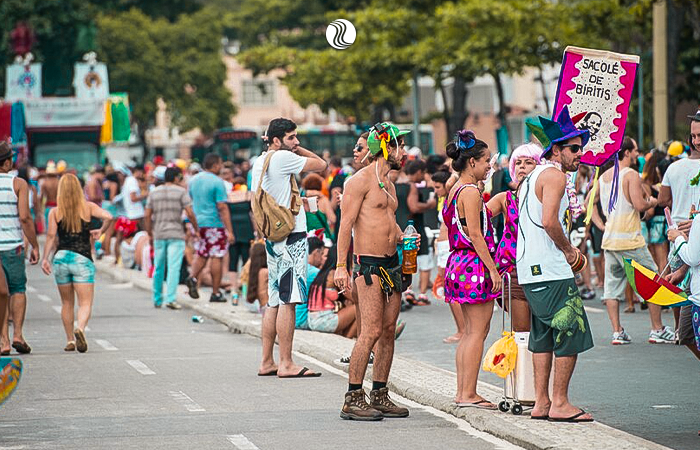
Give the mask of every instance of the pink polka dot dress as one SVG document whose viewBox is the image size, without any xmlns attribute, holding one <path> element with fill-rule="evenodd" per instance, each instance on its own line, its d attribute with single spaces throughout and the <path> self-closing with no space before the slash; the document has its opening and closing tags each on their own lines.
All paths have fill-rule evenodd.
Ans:
<svg viewBox="0 0 700 450">
<path fill-rule="evenodd" d="M 510 191 L 506 195 L 505 209 L 504 214 L 504 229 L 502 238 L 497 247 L 495 259 L 494 260 L 499 271 L 502 275 L 507 272 L 512 273 L 515 269 L 516 263 L 518 228 L 518 207 L 517 198 L 514 192 Z"/>
<path fill-rule="evenodd" d="M 493 284 L 486 266 L 476 252 L 470 239 L 466 234 L 460 221 L 457 209 L 457 199 L 464 188 L 477 188 L 469 183 L 459 187 L 451 202 L 445 202 L 442 213 L 447 228 L 451 252 L 446 266 L 444 284 L 446 302 L 464 304 L 480 304 L 488 302 L 496 298 L 500 294 L 491 292 Z M 490 211 L 486 208 L 481 212 L 482 222 L 481 227 L 487 247 L 492 257 L 494 257 L 496 249 Z"/>
</svg>

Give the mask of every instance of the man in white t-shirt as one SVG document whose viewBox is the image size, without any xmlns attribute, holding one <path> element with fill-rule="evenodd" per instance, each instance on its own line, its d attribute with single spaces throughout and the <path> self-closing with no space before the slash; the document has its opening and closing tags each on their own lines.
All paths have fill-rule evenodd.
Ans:
<svg viewBox="0 0 700 450">
<path fill-rule="evenodd" d="M 142 166 L 137 166 L 132 169 L 132 175 L 126 178 L 122 187 L 123 203 L 126 218 L 130 220 L 139 222 L 139 226 L 145 215 L 145 210 L 143 202 L 147 197 L 148 193 L 141 190 L 140 182 L 144 176 L 144 170 Z"/>
<path fill-rule="evenodd" d="M 690 146 L 690 154 L 688 158 L 679 160 L 671 164 L 664 175 L 658 201 L 659 206 L 671 206 L 672 218 L 675 223 L 689 222 L 691 210 L 700 208 L 700 183 L 691 186 L 691 180 L 700 173 L 700 110 L 693 116 L 687 116 L 691 119 L 689 140 Z M 691 314 L 691 306 L 684 306 L 680 310 L 678 333 L 678 342 L 690 349 L 699 360 L 700 352 L 695 345 Z M 670 279 L 671 283 L 678 284 L 684 281 L 688 268 L 678 257 L 673 257 L 677 249 L 674 242 L 671 242 L 669 259 L 672 273 Z"/>
<path fill-rule="evenodd" d="M 321 375 L 303 367 L 297 366 L 292 359 L 292 346 L 295 323 L 295 305 L 306 301 L 306 291 L 308 247 L 306 236 L 306 217 L 302 210 L 296 217 L 294 230 L 287 238 L 279 242 L 266 241 L 268 271 L 269 275 L 268 288 L 269 299 L 262 326 L 263 354 L 258 375 L 263 376 L 276 375 L 281 378 L 317 377 Z M 253 165 L 251 179 L 251 190 L 264 189 L 279 205 L 289 208 L 291 201 L 291 178 L 303 172 L 321 172 L 326 169 L 327 163 L 314 153 L 299 146 L 295 123 L 288 119 L 279 118 L 271 120 L 266 133 L 268 151 L 275 151 L 271 158 L 268 169 L 259 185 L 263 167 L 268 153 L 263 153 Z M 273 352 L 276 334 L 279 336 L 279 367 L 274 363 Z"/>
</svg>

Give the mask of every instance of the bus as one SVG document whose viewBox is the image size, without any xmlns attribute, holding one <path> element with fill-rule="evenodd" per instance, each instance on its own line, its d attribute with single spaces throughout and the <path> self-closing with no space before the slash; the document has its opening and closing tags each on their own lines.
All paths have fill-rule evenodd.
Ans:
<svg viewBox="0 0 700 450">
<path fill-rule="evenodd" d="M 353 149 L 361 132 L 357 132 L 349 130 L 343 130 L 316 128 L 309 128 L 299 127 L 297 131 L 298 138 L 302 147 L 313 150 L 317 152 L 328 150 L 332 156 L 338 156 L 344 159 L 351 158 Z M 430 126 L 426 127 L 421 126 L 420 147 L 424 155 L 434 153 L 433 144 L 432 129 Z M 410 134 L 406 136 L 406 147 L 409 148 L 413 146 L 413 140 Z M 398 125 L 400 129 L 410 129 L 410 126 Z"/>
<path fill-rule="evenodd" d="M 215 131 L 212 137 L 206 144 L 192 147 L 191 158 L 201 162 L 206 154 L 211 152 L 219 154 L 224 161 L 231 161 L 238 162 L 249 159 L 260 154 L 262 149 L 262 142 L 258 133 L 254 130 L 250 129 L 230 128 L 221 128 Z"/>
</svg>

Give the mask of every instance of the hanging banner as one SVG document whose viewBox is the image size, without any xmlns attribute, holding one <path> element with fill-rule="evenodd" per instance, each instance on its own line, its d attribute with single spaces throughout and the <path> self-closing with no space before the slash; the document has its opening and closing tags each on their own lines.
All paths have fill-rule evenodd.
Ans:
<svg viewBox="0 0 700 450">
<path fill-rule="evenodd" d="M 78 99 L 71 97 L 49 97 L 41 99 L 24 101 L 26 126 L 28 128 L 59 127 L 77 127 L 100 126 L 104 123 L 104 101 L 100 100 L 86 99 Z"/>
<path fill-rule="evenodd" d="M 624 136 L 631 96 L 633 91 L 636 73 L 639 62 L 639 56 L 569 46 L 565 49 L 555 101 L 553 119 L 557 117 L 564 106 L 568 105 L 571 117 L 579 129 L 588 129 L 590 133 L 590 140 L 584 151 L 581 163 L 599 167 L 620 149 Z"/>
<path fill-rule="evenodd" d="M 14 64 L 6 66 L 6 88 L 5 99 L 9 101 L 20 100 L 35 98 L 41 98 L 42 94 L 42 63 L 35 63 L 26 66 L 22 64 Z"/>
<path fill-rule="evenodd" d="M 74 67 L 74 77 L 73 84 L 76 98 L 90 98 L 104 100 L 109 96 L 109 87 L 107 66 L 103 63 L 76 63 Z"/>
</svg>

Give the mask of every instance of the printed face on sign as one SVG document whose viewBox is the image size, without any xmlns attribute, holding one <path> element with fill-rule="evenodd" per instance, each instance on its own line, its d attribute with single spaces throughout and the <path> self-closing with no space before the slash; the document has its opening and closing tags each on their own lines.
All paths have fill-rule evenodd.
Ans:
<svg viewBox="0 0 700 450">
<path fill-rule="evenodd" d="M 578 128 L 584 129 L 588 129 L 590 133 L 590 140 L 595 141 L 602 125 L 602 117 L 597 112 L 593 111 L 586 114 L 582 121 L 581 126 Z"/>
</svg>

